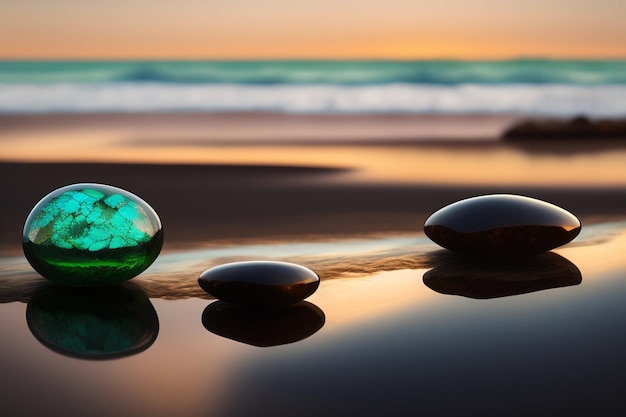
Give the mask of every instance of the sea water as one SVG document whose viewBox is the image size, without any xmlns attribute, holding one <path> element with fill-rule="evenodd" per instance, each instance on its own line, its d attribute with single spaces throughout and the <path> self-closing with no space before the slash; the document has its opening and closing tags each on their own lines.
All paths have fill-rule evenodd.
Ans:
<svg viewBox="0 0 626 417">
<path fill-rule="evenodd" d="M 84 62 L 62 61 L 0 61 L 0 113 L 164 112 L 272 112 L 310 114 L 405 113 L 410 114 L 513 114 L 569 117 L 579 115 L 598 117 L 626 117 L 626 61 L 568 61 L 523 59 L 502 61 L 121 61 L 94 61 Z"/>
</svg>

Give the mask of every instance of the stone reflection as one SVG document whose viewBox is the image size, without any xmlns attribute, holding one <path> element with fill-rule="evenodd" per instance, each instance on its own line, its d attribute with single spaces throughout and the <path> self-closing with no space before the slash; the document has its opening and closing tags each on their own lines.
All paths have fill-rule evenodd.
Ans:
<svg viewBox="0 0 626 417">
<path fill-rule="evenodd" d="M 37 292 L 27 306 L 26 315 L 28 325 L 33 335 L 46 347 L 58 353 L 77 358 L 94 360 L 119 358 L 139 353 L 150 347 L 156 339 L 159 331 L 159 323 L 157 314 L 149 299 L 142 291 L 127 284 L 114 286 L 95 288 L 83 288 L 67 287 L 54 284 L 43 288 Z"/>
<path fill-rule="evenodd" d="M 463 296 L 478 299 L 486 299 L 516 295 L 549 289 L 577 285 L 582 282 L 582 276 L 580 270 L 570 261 L 552 252 L 526 258 L 501 260 L 489 260 L 466 257 L 449 252 L 440 251 L 430 255 L 432 264 L 436 267 L 424 274 L 423 281 L 426 286 L 439 293 Z"/>
<path fill-rule="evenodd" d="M 279 309 L 261 309 L 250 307 L 240 306 L 222 301 L 217 301 L 207 306 L 202 315 L 202 322 L 205 328 L 214 334 L 243 343 L 260 347 L 266 347 L 287 344 L 297 342 L 312 335 L 322 328 L 325 322 L 325 316 L 322 310 L 313 304 L 305 301 L 300 302 L 290 307 Z"/>
</svg>

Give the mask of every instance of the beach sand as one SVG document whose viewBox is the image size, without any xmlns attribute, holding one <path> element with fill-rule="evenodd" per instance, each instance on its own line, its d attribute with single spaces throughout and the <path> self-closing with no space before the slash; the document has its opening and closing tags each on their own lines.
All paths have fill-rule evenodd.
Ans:
<svg viewBox="0 0 626 417">
<path fill-rule="evenodd" d="M 510 144 L 497 139 L 515 116 L 340 116 L 137 114 L 133 115 L 6 115 L 0 117 L 0 176 L 4 190 L 0 216 L 0 329 L 7 339 L 0 347 L 0 365 L 8 383 L 0 397 L 7 411 L 16 415 L 51 413 L 77 417 L 100 412 L 109 415 L 360 415 L 557 414 L 584 415 L 605 413 L 620 406 L 618 394 L 626 344 L 622 329 L 626 235 L 626 153 L 620 144 Z M 110 307 L 120 302 L 97 289 L 85 293 L 105 314 L 92 314 L 92 305 L 64 314 L 65 308 L 82 302 L 73 290 L 51 285 L 31 268 L 21 252 L 21 230 L 29 211 L 44 195 L 61 186 L 78 182 L 101 182 L 124 188 L 147 200 L 160 215 L 166 236 L 163 251 L 151 267 L 122 286 L 143 300 L 152 317 L 147 342 L 108 361 L 96 360 L 99 344 L 108 341 L 106 332 L 82 345 L 84 330 L 133 322 L 133 313 L 108 323 Z M 566 208 L 583 220 L 582 232 L 572 243 L 531 259 L 486 266 L 452 256 L 425 237 L 422 224 L 433 211 L 460 199 L 487 193 L 516 193 L 542 199 Z M 211 311 L 220 306 L 196 284 L 201 271 L 224 262 L 253 259 L 290 261 L 310 267 L 321 276 L 321 286 L 309 299 L 308 316 L 280 310 L 271 326 L 255 311 L 211 321 Z M 48 322 L 33 315 L 51 293 L 56 306 Z M 50 324 L 60 322 L 51 338 L 42 337 Z"/>
<path fill-rule="evenodd" d="M 574 212 L 585 223 L 626 218 L 626 172 L 623 168 L 626 151 L 620 147 L 590 151 L 586 145 L 577 150 L 576 144 L 559 150 L 547 145 L 544 153 L 534 143 L 531 150 L 499 141 L 498 136 L 515 118 L 511 116 L 418 116 L 400 115 L 378 116 L 317 116 L 262 114 L 137 114 L 139 115 L 5 115 L 0 117 L 1 149 L 0 175 L 6 197 L 0 219 L 0 252 L 14 254 L 20 251 L 21 228 L 29 211 L 40 198 L 58 187 L 77 182 L 100 182 L 128 189 L 149 202 L 161 216 L 166 234 L 165 251 L 206 246 L 258 242 L 314 240 L 421 232 L 424 220 L 434 211 L 456 200 L 486 193 L 514 193 L 544 199 Z"/>
</svg>

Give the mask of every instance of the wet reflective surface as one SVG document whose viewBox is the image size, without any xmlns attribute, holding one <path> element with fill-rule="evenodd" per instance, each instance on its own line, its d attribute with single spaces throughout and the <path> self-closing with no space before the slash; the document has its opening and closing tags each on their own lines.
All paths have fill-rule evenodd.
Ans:
<svg viewBox="0 0 626 417">
<path fill-rule="evenodd" d="M 323 327 L 325 320 L 324 312 L 313 304 L 306 302 L 301 302 L 289 307 L 281 309 L 260 309 L 240 306 L 221 301 L 217 301 L 207 306 L 202 315 L 202 323 L 207 330 L 217 335 L 254 346 L 263 347 L 275 346 L 297 342 L 311 336 Z"/>
<path fill-rule="evenodd" d="M 581 224 L 578 218 L 562 208 L 543 201 L 523 196 L 506 194 L 494 194 L 468 198 L 451 204 L 433 213 L 425 222 L 424 231 L 428 237 L 438 244 L 455 252 L 477 256 L 513 256 L 538 254 L 568 243 L 580 233 Z"/>
<path fill-rule="evenodd" d="M 119 285 L 94 289 L 90 288 L 75 288 L 51 285 L 39 290 L 28 304 L 26 317 L 29 328 L 37 340 L 50 349 L 61 354 L 84 359 L 110 359 L 119 358 L 139 353 L 150 347 L 157 338 L 159 327 L 157 314 L 146 295 L 139 289 Z"/>
<path fill-rule="evenodd" d="M 527 265 L 476 265 L 448 256 L 433 256 L 441 251 L 423 236 L 384 241 L 370 241 L 370 250 L 362 243 L 336 241 L 308 246 L 291 245 L 291 259 L 303 264 L 323 256 L 330 271 L 348 262 L 364 264 L 367 258 L 382 265 L 377 272 L 360 272 L 323 279 L 318 290 L 308 300 L 309 312 L 280 315 L 291 310 L 269 310 L 277 315 L 266 319 L 251 310 L 197 297 L 194 292 L 174 299 L 162 288 L 197 286 L 195 271 L 207 252 L 164 255 L 137 285 L 144 286 L 158 317 L 158 336 L 149 347 L 135 354 L 104 361 L 86 360 L 62 353 L 32 335 L 32 308 L 54 304 L 55 316 L 65 315 L 68 326 L 52 326 L 36 319 L 38 329 L 55 329 L 59 337 L 82 322 L 64 311 L 85 311 L 71 305 L 98 304 L 88 297 L 44 296 L 61 302 L 37 301 L 47 289 L 24 260 L 3 259 L 0 265 L 2 283 L 35 279 L 21 291 L 0 289 L 0 335 L 1 400 L 3 413 L 12 416 L 47 414 L 51 415 L 250 416 L 420 415 L 437 416 L 462 415 L 506 416 L 551 415 L 612 415 L 623 408 L 621 394 L 626 346 L 624 328 L 626 313 L 626 223 L 618 223 L 586 227 L 575 243 L 530 260 Z M 223 249 L 222 258 L 253 256 L 258 247 Z M 413 250 L 412 258 L 424 258 L 427 265 L 397 262 L 397 255 Z M 280 260 L 284 247 L 267 245 L 263 248 Z M 446 294 L 433 290 L 438 280 Z M 362 253 L 349 254 L 356 245 Z M 59 338 L 49 336 L 59 346 Z"/>
</svg>

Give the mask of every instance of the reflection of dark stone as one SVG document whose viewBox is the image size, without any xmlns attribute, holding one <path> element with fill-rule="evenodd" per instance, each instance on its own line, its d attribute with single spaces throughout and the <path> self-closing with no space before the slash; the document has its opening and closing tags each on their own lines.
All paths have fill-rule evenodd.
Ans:
<svg viewBox="0 0 626 417">
<path fill-rule="evenodd" d="M 252 261 L 250 262 L 236 262 L 217 266 L 204 271 L 198 279 L 199 284 L 205 291 L 219 299 L 241 305 L 256 307 L 269 307 L 276 308 L 289 306 L 301 301 L 315 292 L 319 285 L 319 278 L 316 273 L 305 267 L 291 263 L 267 261 Z"/>
<path fill-rule="evenodd" d="M 123 285 L 97 288 L 77 288 L 52 285 L 41 289 L 28 304 L 26 316 L 29 327 L 34 336 L 44 345 L 52 350 L 65 355 L 86 359 L 109 359 L 127 356 L 143 351 L 153 344 L 158 334 L 159 324 L 156 312 L 149 300 L 141 291 Z"/>
<path fill-rule="evenodd" d="M 307 338 L 322 328 L 325 322 L 325 316 L 321 309 L 310 303 L 304 301 L 290 307 L 282 309 L 259 309 L 235 305 L 221 301 L 217 301 L 206 307 L 202 316 L 202 322 L 205 328 L 214 334 L 254 346 L 265 347 L 293 343 Z"/>
<path fill-rule="evenodd" d="M 495 298 L 521 294 L 548 289 L 577 285 L 582 282 L 582 277 L 578 268 L 568 260 L 552 252 L 530 257 L 504 261 L 493 261 L 466 257 L 448 252 L 439 252 L 432 255 L 434 268 L 423 275 L 424 284 L 436 292 L 480 299 Z"/>
<path fill-rule="evenodd" d="M 428 237 L 436 243 L 446 248 L 459 253 L 477 256 L 512 256 L 538 254 L 570 242 L 577 236 L 581 228 L 581 223 L 574 215 L 559 207 L 540 200 L 516 195 L 496 194 L 470 198 L 453 203 L 432 214 L 425 222 L 424 231 Z"/>
</svg>

